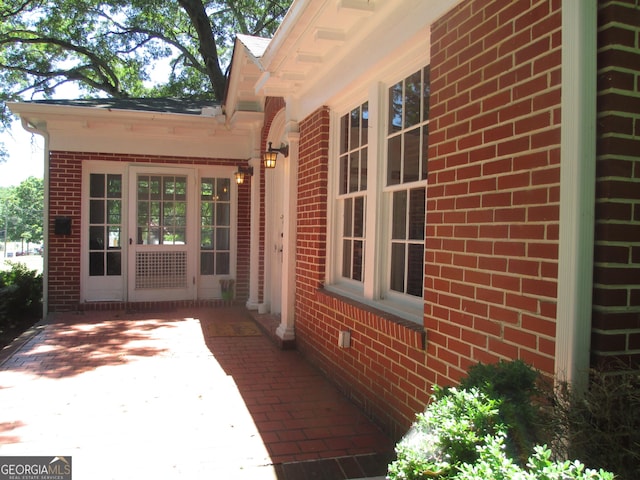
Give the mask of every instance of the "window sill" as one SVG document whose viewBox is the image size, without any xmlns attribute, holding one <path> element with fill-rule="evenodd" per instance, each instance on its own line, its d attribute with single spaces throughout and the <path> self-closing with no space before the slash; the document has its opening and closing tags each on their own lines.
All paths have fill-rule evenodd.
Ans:
<svg viewBox="0 0 640 480">
<path fill-rule="evenodd" d="M 365 313 L 363 318 L 367 318 L 373 328 L 401 341 L 405 344 L 416 349 L 425 350 L 426 346 L 426 334 L 421 317 L 419 322 L 415 313 L 410 314 L 406 311 L 373 301 L 367 301 L 361 297 L 356 297 L 350 289 L 343 289 L 335 286 L 325 287 L 317 291 L 318 297 L 326 297 L 320 302 L 332 306 L 335 310 L 352 318 L 354 314 L 353 307 Z"/>
</svg>

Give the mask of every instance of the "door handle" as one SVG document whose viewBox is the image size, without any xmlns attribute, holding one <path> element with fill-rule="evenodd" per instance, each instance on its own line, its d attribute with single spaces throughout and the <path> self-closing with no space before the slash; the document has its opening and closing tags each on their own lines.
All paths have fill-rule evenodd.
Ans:
<svg viewBox="0 0 640 480">
<path fill-rule="evenodd" d="M 129 238 L 129 245 L 132 245 L 132 238 Z"/>
</svg>

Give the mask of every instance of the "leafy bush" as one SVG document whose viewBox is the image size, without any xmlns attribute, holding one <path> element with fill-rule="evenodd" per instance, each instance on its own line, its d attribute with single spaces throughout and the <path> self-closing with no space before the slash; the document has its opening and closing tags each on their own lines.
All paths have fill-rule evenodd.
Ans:
<svg viewBox="0 0 640 480">
<path fill-rule="evenodd" d="M 501 360 L 494 364 L 485 364 L 479 363 L 469 368 L 467 376 L 460 381 L 460 388 L 478 388 L 490 397 L 500 400 L 499 415 L 500 421 L 507 426 L 507 435 L 506 448 L 511 456 L 518 459 L 520 463 L 525 464 L 534 445 L 548 440 L 547 435 L 540 429 L 543 412 L 537 400 L 543 396 L 547 395 L 548 387 L 543 391 L 538 385 L 543 382 L 539 373 L 529 365 L 520 360 L 510 361 Z"/>
<path fill-rule="evenodd" d="M 554 461 L 551 449 L 531 443 L 538 436 L 531 433 L 539 429 L 536 419 L 541 411 L 536 402 L 538 373 L 522 362 L 499 362 L 492 366 L 479 364 L 471 369 L 459 388 L 436 388 L 424 413 L 418 414 L 416 422 L 396 447 L 397 460 L 390 464 L 387 478 L 391 480 L 424 480 L 428 479 L 471 480 L 613 480 L 613 474 L 603 470 L 591 470 L 579 461 Z M 510 435 L 516 435 L 517 441 L 511 440 Z"/>
<path fill-rule="evenodd" d="M 39 319 L 42 314 L 42 276 L 34 270 L 29 270 L 23 263 L 12 263 L 10 269 L 5 271 L 0 271 L 0 326 L 4 327 L 11 326 L 24 320 L 30 320 Z"/>
<path fill-rule="evenodd" d="M 434 393 L 425 412 L 417 415 L 417 419 L 410 430 L 396 447 L 397 460 L 389 466 L 389 478 L 396 480 L 416 480 L 430 478 L 453 478 L 456 473 L 454 466 L 467 462 L 474 462 L 478 457 L 477 445 L 481 444 L 486 436 L 503 432 L 503 426 L 497 423 L 499 401 L 492 399 L 477 389 L 463 390 L 452 388 L 444 390 L 434 387 Z"/>
</svg>

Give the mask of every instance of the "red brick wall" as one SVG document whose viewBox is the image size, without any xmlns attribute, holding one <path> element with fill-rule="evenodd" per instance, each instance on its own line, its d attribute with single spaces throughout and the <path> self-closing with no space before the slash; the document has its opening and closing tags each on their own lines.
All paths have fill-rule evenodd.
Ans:
<svg viewBox="0 0 640 480">
<path fill-rule="evenodd" d="M 519 357 L 548 373 L 553 373 L 558 257 L 560 105 L 560 1 L 515 2 L 471 0 L 463 2 L 432 25 L 430 145 L 425 278 L 425 336 L 421 327 L 321 290 L 326 260 L 325 246 L 328 112 L 323 108 L 300 123 L 299 195 L 296 324 L 296 341 L 299 349 L 336 380 L 343 390 L 394 435 L 401 435 L 428 400 L 432 384 L 453 384 L 471 364 Z M 351 330 L 352 348 L 337 348 L 339 331 Z"/>
<path fill-rule="evenodd" d="M 81 213 L 82 154 L 78 154 L 54 151 L 50 153 L 49 182 L 49 234 L 45 244 L 48 254 L 48 308 L 50 312 L 70 310 L 77 309 L 80 297 Z M 71 235 L 67 236 L 54 235 L 54 222 L 57 217 L 70 217 L 72 224 Z"/>
<path fill-rule="evenodd" d="M 601 0 L 599 4 L 598 27 L 598 122 L 595 249 L 594 264 L 594 294 L 592 348 L 593 362 L 598 363 L 604 360 L 621 359 L 626 362 L 640 363 L 640 9 L 635 1 L 622 2 Z"/>
<path fill-rule="evenodd" d="M 80 270 L 82 165 L 83 161 L 93 160 L 163 164 L 198 165 L 226 165 L 239 163 L 233 160 L 194 158 L 165 157 L 52 151 L 50 154 L 49 235 L 46 247 L 48 251 L 48 299 L 50 312 L 79 309 L 81 274 Z M 250 182 L 245 182 L 238 190 L 238 227 L 236 298 L 244 301 L 248 296 L 250 217 Z M 72 231 L 70 236 L 54 235 L 54 222 L 56 217 L 70 217 L 72 221 Z"/>
<path fill-rule="evenodd" d="M 472 363 L 520 358 L 549 374 L 553 374 L 558 260 L 561 27 L 560 1 L 473 1 L 463 2 L 432 25 L 430 138 L 426 252 L 425 311 L 429 358 L 426 363 L 440 384 L 457 380 Z"/>
</svg>

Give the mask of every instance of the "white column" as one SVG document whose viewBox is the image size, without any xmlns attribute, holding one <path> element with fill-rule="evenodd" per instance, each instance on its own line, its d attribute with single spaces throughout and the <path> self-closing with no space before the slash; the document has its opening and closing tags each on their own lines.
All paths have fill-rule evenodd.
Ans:
<svg viewBox="0 0 640 480">
<path fill-rule="evenodd" d="M 297 130 L 297 124 L 293 123 L 287 126 L 287 138 L 289 149 L 289 156 L 285 159 L 284 182 L 284 193 L 283 204 L 284 208 L 283 245 L 282 286 L 281 322 L 275 334 L 284 341 L 294 340 L 295 336 L 294 328 L 295 316 L 295 302 L 296 284 L 295 279 L 296 245 L 297 201 L 297 186 L 299 134 Z"/>
<path fill-rule="evenodd" d="M 562 0 L 562 79 L 561 110 L 562 114 L 561 137 L 560 222 L 558 292 L 556 338 L 556 380 L 570 382 L 577 390 L 587 386 L 591 333 L 595 205 L 596 73 L 596 54 L 597 8 L 596 0 Z"/>
<path fill-rule="evenodd" d="M 260 188 L 261 172 L 260 168 L 261 158 L 253 158 L 249 160 L 249 164 L 253 169 L 253 175 L 251 179 L 250 218 L 250 248 L 249 297 L 246 303 L 246 307 L 250 310 L 257 310 L 259 303 L 259 242 Z"/>
</svg>

